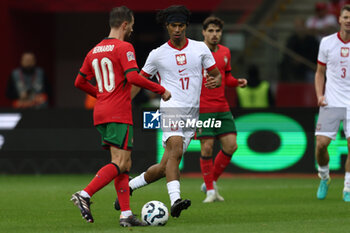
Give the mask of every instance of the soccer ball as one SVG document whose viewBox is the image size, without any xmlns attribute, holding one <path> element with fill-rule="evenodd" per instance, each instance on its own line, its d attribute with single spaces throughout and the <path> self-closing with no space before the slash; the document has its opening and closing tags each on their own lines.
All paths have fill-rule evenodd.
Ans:
<svg viewBox="0 0 350 233">
<path fill-rule="evenodd" d="M 143 207 L 141 212 L 142 220 L 145 223 L 152 226 L 163 226 L 167 223 L 169 215 L 168 210 L 165 204 L 159 201 L 158 201 L 152 200 L 154 201 L 147 202 Z"/>
</svg>

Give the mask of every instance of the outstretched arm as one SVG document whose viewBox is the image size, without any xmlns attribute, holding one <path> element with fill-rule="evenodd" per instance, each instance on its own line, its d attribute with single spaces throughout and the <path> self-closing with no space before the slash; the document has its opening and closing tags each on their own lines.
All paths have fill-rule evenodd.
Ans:
<svg viewBox="0 0 350 233">
<path fill-rule="evenodd" d="M 153 92 L 161 95 L 162 99 L 166 101 L 166 100 L 170 99 L 171 95 L 170 92 L 160 85 L 156 83 L 151 81 L 140 75 L 135 71 L 134 71 L 127 73 L 127 80 L 132 84 L 149 90 Z"/>
</svg>

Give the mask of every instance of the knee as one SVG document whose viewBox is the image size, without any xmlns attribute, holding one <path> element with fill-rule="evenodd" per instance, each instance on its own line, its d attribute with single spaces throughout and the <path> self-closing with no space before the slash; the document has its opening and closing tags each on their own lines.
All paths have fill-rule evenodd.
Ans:
<svg viewBox="0 0 350 233">
<path fill-rule="evenodd" d="M 232 155 L 238 148 L 238 147 L 237 143 L 232 143 L 234 144 L 227 145 L 222 148 L 225 153 L 230 154 Z"/>
<path fill-rule="evenodd" d="M 316 148 L 319 150 L 326 150 L 329 144 L 327 141 L 317 138 L 316 143 Z"/>
<path fill-rule="evenodd" d="M 211 156 L 213 151 L 213 145 L 209 143 L 203 143 L 201 147 L 202 156 L 207 157 Z"/>
<path fill-rule="evenodd" d="M 181 159 L 183 153 L 183 149 L 182 144 L 181 145 L 168 147 L 169 155 L 169 159 Z"/>
<path fill-rule="evenodd" d="M 164 176 L 165 176 L 166 172 L 165 174 L 166 168 L 166 163 L 160 163 L 158 167 L 158 174 Z"/>
<path fill-rule="evenodd" d="M 178 148 L 172 151 L 174 152 L 171 154 L 169 158 L 172 159 L 179 161 L 181 161 L 181 159 L 183 154 L 183 150 L 182 148 Z"/>
<path fill-rule="evenodd" d="M 121 173 L 123 173 L 127 171 L 130 171 L 131 167 L 131 160 L 129 159 L 130 160 L 126 159 L 128 160 L 113 160 L 110 162 L 118 166 L 120 170 Z"/>
</svg>

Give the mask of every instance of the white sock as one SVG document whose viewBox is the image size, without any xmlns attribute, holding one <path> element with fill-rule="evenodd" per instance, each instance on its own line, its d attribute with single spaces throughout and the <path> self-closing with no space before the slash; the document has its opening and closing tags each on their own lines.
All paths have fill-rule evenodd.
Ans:
<svg viewBox="0 0 350 233">
<path fill-rule="evenodd" d="M 132 215 L 132 211 L 130 210 L 126 210 L 128 211 L 122 211 L 121 213 L 122 217 L 120 218 L 126 218 Z"/>
<path fill-rule="evenodd" d="M 318 166 L 318 173 L 319 177 L 323 180 L 325 179 L 329 179 L 329 165 L 324 165 L 326 166 Z"/>
<path fill-rule="evenodd" d="M 346 172 L 345 174 L 344 185 L 344 191 L 349 192 L 350 192 L 350 172 Z"/>
<path fill-rule="evenodd" d="M 129 181 L 129 186 L 130 186 L 132 190 L 134 190 L 147 185 L 148 184 L 145 180 L 144 176 L 145 172 L 143 172 L 143 173 Z"/>
<path fill-rule="evenodd" d="M 91 198 L 90 195 L 85 191 L 83 190 L 79 192 L 80 195 L 85 198 Z"/>
<path fill-rule="evenodd" d="M 176 200 L 180 199 L 180 182 L 178 180 L 174 180 L 167 183 L 167 187 L 169 196 L 170 197 L 171 205 L 172 206 Z"/>
<path fill-rule="evenodd" d="M 215 189 L 210 189 L 212 190 L 207 190 L 207 196 L 214 195 L 215 195 Z"/>
</svg>

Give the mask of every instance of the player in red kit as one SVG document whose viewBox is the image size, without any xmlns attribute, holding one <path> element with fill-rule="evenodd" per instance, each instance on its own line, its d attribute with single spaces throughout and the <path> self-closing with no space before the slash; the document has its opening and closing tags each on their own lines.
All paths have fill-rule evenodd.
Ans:
<svg viewBox="0 0 350 233">
<path fill-rule="evenodd" d="M 75 82 L 75 86 L 97 98 L 94 110 L 94 125 L 100 133 L 102 137 L 102 146 L 111 151 L 111 162 L 100 169 L 90 183 L 82 190 L 73 194 L 71 199 L 80 210 L 83 218 L 90 222 L 94 222 L 90 209 L 90 198 L 98 191 L 108 184 L 113 180 L 121 206 L 120 225 L 124 227 L 145 225 L 132 214 L 129 203 L 129 177 L 128 173 L 131 167 L 131 154 L 133 133 L 131 103 L 131 84 L 148 89 L 160 95 L 164 101 L 170 99 L 171 94 L 160 85 L 150 81 L 138 74 L 138 67 L 136 62 L 134 49 L 132 45 L 124 40 L 128 38 L 131 34 L 134 22 L 133 12 L 125 6 L 121 6 L 113 9 L 110 13 L 110 32 L 109 37 L 104 39 L 91 50 L 89 52 L 86 57 Z M 92 78 L 96 79 L 96 87 L 88 83 Z"/>
<path fill-rule="evenodd" d="M 208 203 L 216 201 L 224 201 L 223 197 L 219 195 L 216 184 L 217 180 L 229 163 L 233 154 L 237 150 L 236 135 L 236 129 L 233 117 L 230 111 L 229 105 L 225 97 L 225 86 L 236 87 L 244 87 L 248 84 L 246 79 L 235 79 L 231 74 L 231 57 L 229 49 L 219 44 L 222 34 L 223 26 L 224 22 L 220 19 L 216 17 L 208 17 L 203 23 L 203 31 L 204 41 L 211 51 L 222 76 L 222 82 L 220 87 L 212 89 L 205 88 L 206 75 L 204 75 L 203 83 L 200 100 L 200 114 L 199 119 L 204 122 L 209 119 L 213 119 L 221 121 L 221 127 L 217 128 L 197 128 L 197 137 L 201 143 L 201 151 L 200 164 L 204 182 L 201 189 L 208 195 L 203 202 Z M 215 138 L 219 139 L 222 148 L 216 156 L 214 163 L 212 158 L 213 148 Z"/>
</svg>

